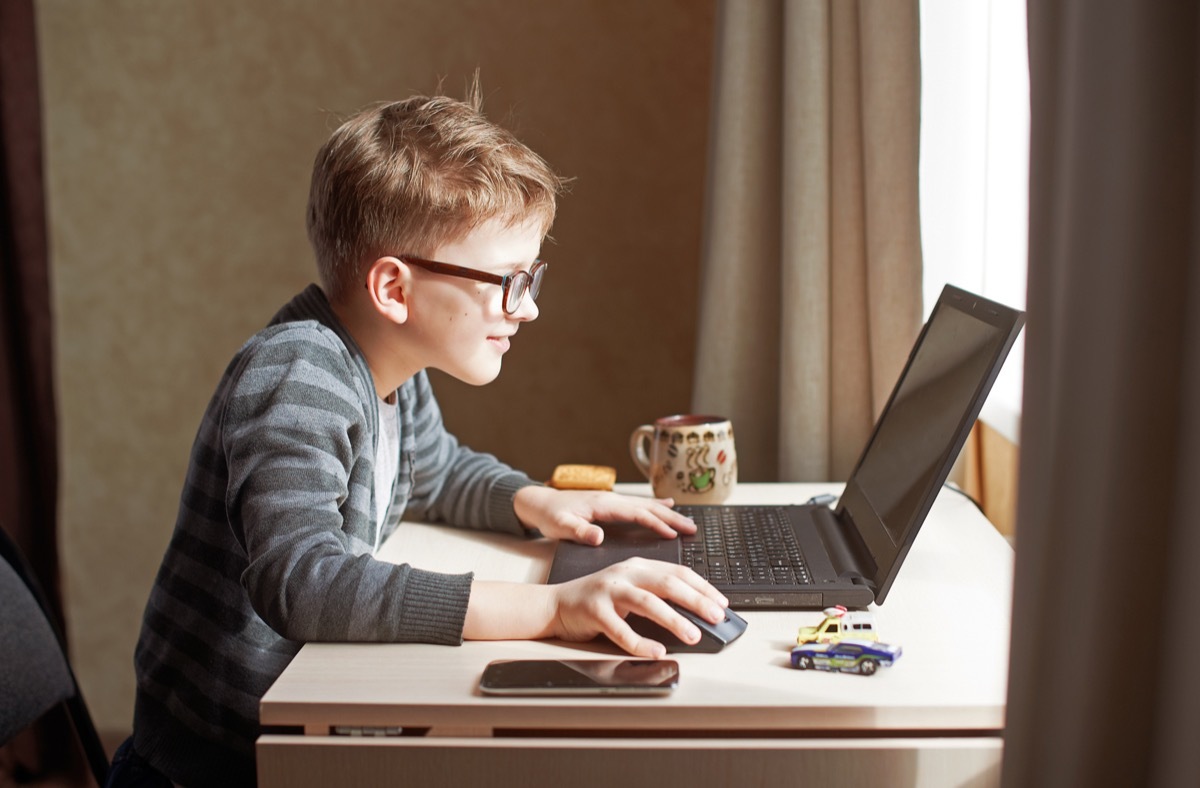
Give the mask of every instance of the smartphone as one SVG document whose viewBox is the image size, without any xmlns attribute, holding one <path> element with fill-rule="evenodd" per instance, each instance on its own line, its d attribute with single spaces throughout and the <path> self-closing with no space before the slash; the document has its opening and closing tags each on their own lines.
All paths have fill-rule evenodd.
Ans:
<svg viewBox="0 0 1200 788">
<path fill-rule="evenodd" d="M 483 694 L 498 695 L 628 695 L 667 695 L 678 686 L 679 670 L 677 661 L 672 660 L 624 659 L 587 660 L 501 660 L 488 663 L 479 682 Z"/>
</svg>

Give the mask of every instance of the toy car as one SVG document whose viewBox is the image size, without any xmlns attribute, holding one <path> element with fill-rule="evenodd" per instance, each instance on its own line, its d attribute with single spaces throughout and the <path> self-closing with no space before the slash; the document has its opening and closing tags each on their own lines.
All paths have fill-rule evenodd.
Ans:
<svg viewBox="0 0 1200 788">
<path fill-rule="evenodd" d="M 878 640 L 873 613 L 865 611 L 849 612 L 845 606 L 838 605 L 824 609 L 825 618 L 819 625 L 810 627 L 801 627 L 798 632 L 797 645 L 808 643 L 834 643 L 844 639 L 869 640 L 874 641 Z"/>
<path fill-rule="evenodd" d="M 879 667 L 889 667 L 900 657 L 902 649 L 898 646 L 864 640 L 843 640 L 836 643 L 808 643 L 794 647 L 791 652 L 791 666 L 800 669 L 814 669 L 858 673 L 864 675 L 873 675 Z"/>
</svg>

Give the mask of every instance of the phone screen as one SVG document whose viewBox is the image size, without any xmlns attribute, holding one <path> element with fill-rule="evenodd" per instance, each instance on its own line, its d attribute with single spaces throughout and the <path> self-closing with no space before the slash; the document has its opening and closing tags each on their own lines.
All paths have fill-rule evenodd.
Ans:
<svg viewBox="0 0 1200 788">
<path fill-rule="evenodd" d="M 507 660 L 490 662 L 485 669 L 479 685 L 484 694 L 510 695 L 664 695 L 670 693 L 678 684 L 678 663 L 672 660 L 610 659 L 606 660 Z"/>
</svg>

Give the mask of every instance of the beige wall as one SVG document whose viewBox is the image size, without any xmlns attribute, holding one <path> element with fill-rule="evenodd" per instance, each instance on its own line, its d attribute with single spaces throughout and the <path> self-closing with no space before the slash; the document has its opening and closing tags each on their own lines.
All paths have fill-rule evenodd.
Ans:
<svg viewBox="0 0 1200 788">
<path fill-rule="evenodd" d="M 470 71 L 481 66 L 489 108 L 563 173 L 577 178 L 543 256 L 555 264 L 542 298 L 541 320 L 522 331 L 497 383 L 479 390 L 436 378 L 448 425 L 464 439 L 544 478 L 558 461 L 615 464 L 623 481 L 636 478 L 627 457 L 627 434 L 638 423 L 689 407 L 711 59 L 713 3 L 690 0 L 575 0 L 568 2 L 462 0 L 254 3 L 237 0 L 112 0 L 104 3 L 40 0 L 37 4 L 43 86 L 61 442 L 61 523 L 72 646 L 80 678 L 101 728 L 127 728 L 133 701 L 132 653 L 145 598 L 171 528 L 190 442 L 210 392 L 232 352 L 312 276 L 302 219 L 311 157 L 339 114 L 376 100 L 432 91 L 443 77 L 447 92 L 459 95 Z"/>
</svg>

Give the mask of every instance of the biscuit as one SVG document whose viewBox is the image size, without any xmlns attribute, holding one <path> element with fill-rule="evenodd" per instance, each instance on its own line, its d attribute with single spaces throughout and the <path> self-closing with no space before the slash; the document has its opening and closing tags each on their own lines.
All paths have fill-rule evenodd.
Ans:
<svg viewBox="0 0 1200 788">
<path fill-rule="evenodd" d="M 572 490 L 611 490 L 616 480 L 616 469 L 607 466 L 576 464 L 561 464 L 556 467 L 549 482 L 549 486 L 557 489 Z"/>
</svg>

